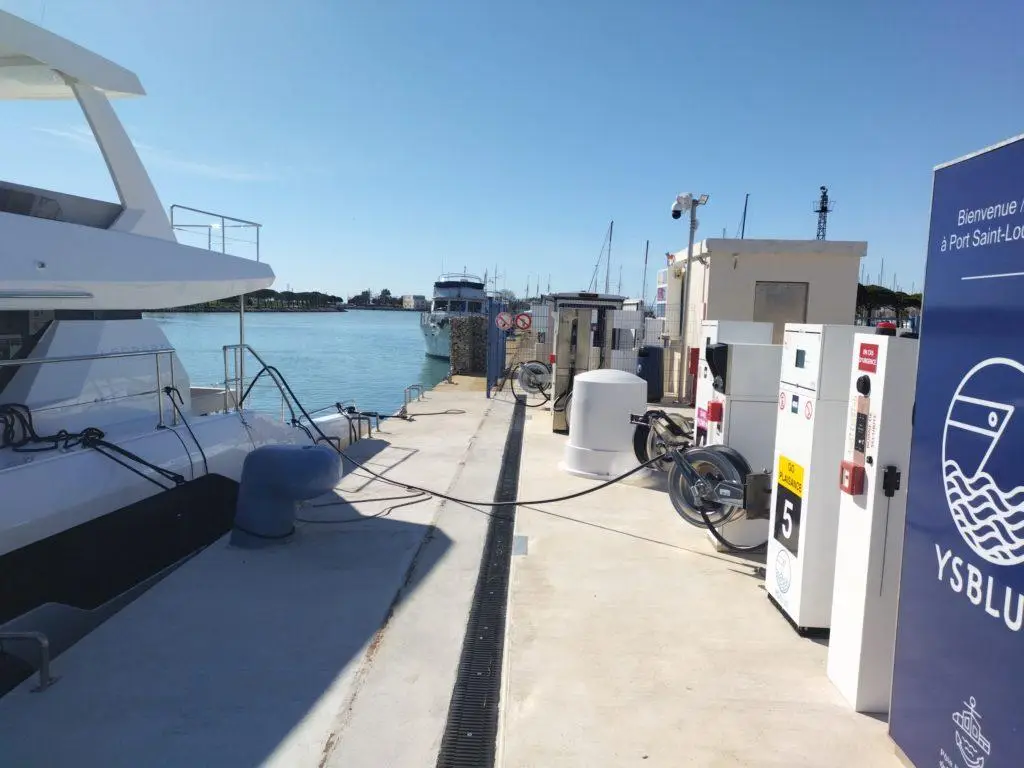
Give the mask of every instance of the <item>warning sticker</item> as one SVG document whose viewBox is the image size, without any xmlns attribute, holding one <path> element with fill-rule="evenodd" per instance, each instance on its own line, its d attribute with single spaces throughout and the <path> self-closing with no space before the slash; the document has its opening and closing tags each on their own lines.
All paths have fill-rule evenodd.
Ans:
<svg viewBox="0 0 1024 768">
<path fill-rule="evenodd" d="M 803 494 L 804 472 L 803 467 L 785 456 L 780 455 L 779 459 L 778 482 L 779 485 L 790 490 L 800 498 Z"/>
<path fill-rule="evenodd" d="M 878 364 L 879 344 L 861 343 L 859 348 L 858 361 L 858 370 L 871 373 L 876 373 Z"/>
</svg>

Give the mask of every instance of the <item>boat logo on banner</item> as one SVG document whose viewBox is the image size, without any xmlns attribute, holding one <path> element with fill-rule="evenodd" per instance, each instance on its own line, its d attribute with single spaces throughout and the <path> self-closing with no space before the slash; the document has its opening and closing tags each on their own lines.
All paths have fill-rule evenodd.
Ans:
<svg viewBox="0 0 1024 768">
<path fill-rule="evenodd" d="M 1014 414 L 1015 406 L 986 397 L 986 390 L 1005 382 L 1008 377 L 1016 378 L 1019 391 L 1024 392 L 1024 366 L 1007 358 L 993 358 L 979 363 L 962 379 L 950 403 L 945 424 L 942 461 L 946 498 L 954 523 L 965 542 L 978 556 L 995 565 L 1016 565 L 1024 562 L 1024 486 L 1015 485 L 1016 475 L 996 477 L 985 470 Z"/>
<path fill-rule="evenodd" d="M 956 745 L 967 768 L 983 768 L 987 757 L 991 752 L 991 743 L 981 732 L 981 714 L 976 710 L 977 703 L 975 697 L 971 696 L 968 701 L 964 703 L 964 709 L 953 713 L 952 719 L 956 727 L 954 734 Z"/>
</svg>

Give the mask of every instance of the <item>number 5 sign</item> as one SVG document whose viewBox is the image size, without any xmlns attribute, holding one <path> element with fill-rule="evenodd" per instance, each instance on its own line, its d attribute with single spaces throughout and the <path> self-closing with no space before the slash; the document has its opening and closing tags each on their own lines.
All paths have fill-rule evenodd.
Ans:
<svg viewBox="0 0 1024 768">
<path fill-rule="evenodd" d="M 794 556 L 798 556 L 802 503 L 802 494 L 804 482 L 804 468 L 781 454 L 779 461 L 773 537 Z"/>
</svg>

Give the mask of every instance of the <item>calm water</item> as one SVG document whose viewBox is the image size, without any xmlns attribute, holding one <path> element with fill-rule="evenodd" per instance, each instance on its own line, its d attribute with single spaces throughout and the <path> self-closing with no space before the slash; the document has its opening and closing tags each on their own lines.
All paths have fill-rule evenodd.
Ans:
<svg viewBox="0 0 1024 768">
<path fill-rule="evenodd" d="M 360 409 L 391 413 L 402 405 L 404 387 L 416 382 L 430 388 L 444 378 L 448 371 L 448 362 L 425 357 L 418 312 L 352 311 L 341 313 L 247 313 L 245 324 L 246 340 L 267 363 L 278 368 L 308 411 L 344 400 L 354 400 Z M 152 313 L 146 315 L 158 321 L 186 368 L 193 385 L 218 385 L 224 380 L 222 345 L 238 343 L 238 315 L 230 313 Z M 254 388 L 254 407 L 279 412 L 280 397 L 272 383 Z M 250 356 L 244 365 L 248 380 L 260 369 Z"/>
</svg>

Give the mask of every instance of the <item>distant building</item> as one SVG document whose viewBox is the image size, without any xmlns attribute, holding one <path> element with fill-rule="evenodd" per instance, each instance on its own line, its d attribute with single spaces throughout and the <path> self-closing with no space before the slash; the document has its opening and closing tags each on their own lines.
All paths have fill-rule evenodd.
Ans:
<svg viewBox="0 0 1024 768">
<path fill-rule="evenodd" d="M 421 311 L 425 311 L 428 307 L 428 303 L 425 296 L 421 295 L 402 295 L 402 305 L 403 309 L 407 309 Z"/>
</svg>

